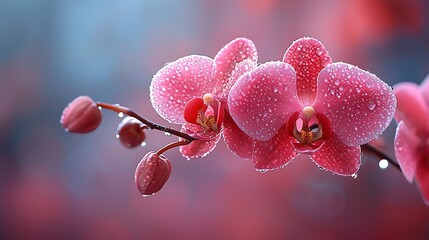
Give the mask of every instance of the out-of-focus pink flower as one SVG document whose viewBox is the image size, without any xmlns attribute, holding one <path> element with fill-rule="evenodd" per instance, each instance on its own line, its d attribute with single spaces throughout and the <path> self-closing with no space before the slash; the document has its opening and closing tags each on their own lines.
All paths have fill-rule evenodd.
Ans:
<svg viewBox="0 0 429 240">
<path fill-rule="evenodd" d="M 233 151 L 240 146 L 241 137 L 247 137 L 234 123 L 228 113 L 227 98 L 230 88 L 240 76 L 256 67 L 257 57 L 257 51 L 252 41 L 244 38 L 237 38 L 226 45 L 218 52 L 214 59 L 205 56 L 193 55 L 182 58 L 168 64 L 154 75 L 150 88 L 150 98 L 153 106 L 159 115 L 170 122 L 182 125 L 182 131 L 198 139 L 187 145 L 179 147 L 182 155 L 189 158 L 205 156 L 216 147 L 222 131 L 228 147 Z"/>
<path fill-rule="evenodd" d="M 271 62 L 263 64 L 239 78 L 230 91 L 228 105 L 232 118 L 244 132 L 255 139 L 254 146 L 253 160 L 255 168 L 263 170 L 270 170 L 285 166 L 299 154 L 303 153 L 309 154 L 311 159 L 320 167 L 341 175 L 349 176 L 354 174 L 359 170 L 361 154 L 360 146 L 378 137 L 390 123 L 395 112 L 396 100 L 392 90 L 389 86 L 374 75 L 349 64 L 339 62 L 331 64 L 331 59 L 324 47 L 318 40 L 310 38 L 303 38 L 294 42 L 286 52 L 282 62 Z"/>
<path fill-rule="evenodd" d="M 399 83 L 394 86 L 394 92 L 398 100 L 398 106 L 395 118 L 398 123 L 394 143 L 395 155 L 405 177 L 411 184 L 415 178 L 416 182 L 419 187 L 425 202 L 429 206 L 429 127 L 428 123 L 429 119 L 429 75 L 419 87 L 416 83 L 407 82 Z"/>
<path fill-rule="evenodd" d="M 102 119 L 102 114 L 100 109 L 98 109 L 97 105 L 90 97 L 86 96 L 79 96 L 70 103 L 68 105 L 63 111 L 60 121 L 62 125 L 66 131 L 77 133 L 87 133 L 92 131 L 96 129 L 99 125 Z"/>
</svg>

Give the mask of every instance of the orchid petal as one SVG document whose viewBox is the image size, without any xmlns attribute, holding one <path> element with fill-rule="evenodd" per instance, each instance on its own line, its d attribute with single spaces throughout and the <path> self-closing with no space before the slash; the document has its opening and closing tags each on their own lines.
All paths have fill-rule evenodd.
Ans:
<svg viewBox="0 0 429 240">
<path fill-rule="evenodd" d="M 153 107 L 159 115 L 170 122 L 177 123 L 184 123 L 184 118 L 183 114 L 185 106 L 189 100 L 195 97 L 201 97 L 206 93 L 212 92 L 214 90 L 215 82 L 211 78 L 214 67 L 214 61 L 206 56 L 192 55 L 177 60 L 174 62 L 168 64 L 156 73 L 153 78 L 150 88 L 150 97 Z"/>
<path fill-rule="evenodd" d="M 364 144 L 378 137 L 387 127 L 390 123 L 395 112 L 396 104 L 396 99 L 391 88 L 385 83 L 374 75 L 359 68 L 345 63 L 334 63 L 326 66 L 320 73 L 318 79 L 318 89 L 314 106 L 315 110 L 326 115 L 330 119 L 333 132 L 336 134 L 340 141 L 349 146 L 356 146 Z"/>
<path fill-rule="evenodd" d="M 255 140 L 254 148 L 253 161 L 254 167 L 259 170 L 273 170 L 285 166 L 293 160 L 298 154 L 294 149 L 291 142 L 291 137 L 287 134 L 286 123 L 278 132 L 274 137 L 267 141 L 261 141 Z"/>
<path fill-rule="evenodd" d="M 241 76 L 257 67 L 256 63 L 254 62 L 250 59 L 246 59 L 241 62 L 237 64 L 234 70 L 231 74 L 229 81 L 225 84 L 224 84 L 222 92 L 222 96 L 226 98 L 229 94 L 229 92 L 231 88 Z"/>
<path fill-rule="evenodd" d="M 195 140 L 190 143 L 191 144 L 185 145 L 180 147 L 180 151 L 183 156 L 187 158 L 191 158 L 204 157 L 208 155 L 217 145 L 217 144 L 220 139 L 221 134 L 218 134 L 213 138 L 209 140 Z M 183 130 L 184 126 L 183 128 L 182 126 L 182 132 Z"/>
<path fill-rule="evenodd" d="M 395 118 L 399 123 L 402 119 L 407 126 L 413 127 L 415 129 L 422 132 L 427 132 L 429 129 L 428 120 L 429 112 L 424 99 L 420 93 L 419 85 L 409 82 L 405 82 L 394 85 L 394 92 L 397 99 L 397 110 L 395 114 Z"/>
<path fill-rule="evenodd" d="M 361 162 L 361 151 L 360 146 L 354 147 L 347 146 L 342 143 L 336 136 L 332 136 L 329 140 L 327 140 L 321 148 L 313 154 L 309 156 L 318 166 L 322 168 L 330 171 L 336 174 L 346 176 L 350 176 L 356 173 L 359 169 Z"/>
<path fill-rule="evenodd" d="M 220 93 L 228 84 L 231 74 L 235 68 L 237 63 L 241 62 L 246 59 L 249 59 L 255 63 L 257 62 L 258 57 L 256 48 L 254 44 L 251 40 L 244 38 L 237 38 L 226 45 L 218 52 L 214 59 L 215 65 L 216 65 L 213 77 L 217 82 L 217 88 Z"/>
<path fill-rule="evenodd" d="M 301 106 L 297 97 L 295 83 L 295 73 L 293 69 L 289 64 L 281 62 L 269 62 L 259 66 L 252 71 L 245 74 L 237 81 L 231 89 L 228 99 L 228 105 L 230 113 L 239 128 L 251 137 L 261 141 L 266 141 L 273 137 L 284 123 L 287 122 L 288 117 Z"/>
<path fill-rule="evenodd" d="M 314 38 L 305 37 L 294 41 L 291 46 L 287 50 L 283 58 L 283 61 L 290 64 L 296 72 L 297 86 L 298 96 L 304 104 L 309 104 L 313 103 L 317 89 L 317 77 L 320 71 L 328 64 L 332 62 L 327 50 L 325 48 L 323 44 Z"/>
<path fill-rule="evenodd" d="M 426 76 L 426 77 L 420 85 L 420 90 L 423 97 L 425 101 L 427 106 L 429 106 L 429 75 Z"/>
<path fill-rule="evenodd" d="M 236 124 L 233 120 L 229 114 L 225 113 L 224 120 L 224 127 L 223 134 L 224 140 L 228 148 L 236 155 L 242 158 L 251 159 L 253 152 L 254 146 L 254 139 L 245 134 Z"/>
<path fill-rule="evenodd" d="M 425 204 L 429 206 L 429 166 L 426 161 L 420 161 L 417 168 L 416 177 L 416 181 L 424 200 Z"/>
<path fill-rule="evenodd" d="M 398 125 L 396 131 L 394 142 L 394 146 L 395 154 L 397 160 L 401 168 L 403 174 L 408 181 L 412 183 L 415 176 L 418 162 L 419 159 L 424 158 L 418 150 L 420 144 L 420 140 L 415 134 L 412 129 L 407 126 L 404 121 L 400 121 Z"/>
</svg>

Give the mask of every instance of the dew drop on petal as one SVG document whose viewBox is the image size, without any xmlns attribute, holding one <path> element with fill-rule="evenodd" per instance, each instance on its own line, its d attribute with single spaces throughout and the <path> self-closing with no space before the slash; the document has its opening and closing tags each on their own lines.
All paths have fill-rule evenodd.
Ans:
<svg viewBox="0 0 429 240">
<path fill-rule="evenodd" d="M 124 118 L 124 113 L 123 112 L 119 112 L 118 115 L 118 117 L 122 118 L 123 116 Z"/>
<path fill-rule="evenodd" d="M 369 102 L 367 106 L 370 111 L 371 109 L 371 111 L 375 109 L 376 105 L 375 103 L 371 101 L 372 102 Z"/>
<path fill-rule="evenodd" d="M 148 144 L 146 142 L 142 142 L 141 145 L 143 147 L 144 147 Z"/>
<path fill-rule="evenodd" d="M 356 179 L 358 176 L 358 174 L 356 173 L 352 174 L 351 177 L 352 179 Z"/>
<path fill-rule="evenodd" d="M 340 82 L 337 78 L 337 81 L 336 79 L 334 83 L 337 87 L 340 83 Z"/>
</svg>

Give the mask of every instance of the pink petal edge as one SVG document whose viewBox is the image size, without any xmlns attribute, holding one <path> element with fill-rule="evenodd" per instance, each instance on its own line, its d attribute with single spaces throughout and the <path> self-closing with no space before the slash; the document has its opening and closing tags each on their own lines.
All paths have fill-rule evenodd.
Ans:
<svg viewBox="0 0 429 240">
<path fill-rule="evenodd" d="M 423 133 L 429 133 L 429 126 L 427 123 L 429 119 L 429 110 L 422 95 L 420 94 L 420 90 L 419 85 L 411 82 L 402 82 L 397 84 L 393 87 L 394 93 L 397 99 L 397 110 L 395 114 L 395 119 L 399 122 L 403 120 L 407 126 L 411 126 L 415 129 Z"/>
<path fill-rule="evenodd" d="M 315 102 L 314 107 L 317 112 L 325 114 L 331 122 L 332 131 L 336 134 L 340 141 L 349 146 L 356 146 L 364 144 L 378 137 L 387 127 L 390 124 L 396 109 L 396 99 L 390 86 L 389 86 L 374 75 L 355 66 L 349 64 L 338 62 L 326 66 L 320 73 L 318 79 L 318 89 Z"/>
<path fill-rule="evenodd" d="M 229 114 L 225 114 L 224 121 L 224 127 L 223 134 L 224 140 L 228 148 L 236 155 L 242 158 L 247 159 L 251 159 L 253 154 L 254 146 L 254 139 L 250 137 L 246 134 L 238 127 Z"/>
<path fill-rule="evenodd" d="M 290 64 L 296 72 L 298 98 L 305 104 L 310 104 L 314 101 L 317 89 L 317 77 L 320 71 L 328 64 L 332 62 L 328 52 L 320 41 L 313 38 L 304 37 L 293 42 L 284 54 L 283 61 Z"/>
<path fill-rule="evenodd" d="M 214 59 L 215 65 L 215 70 L 212 78 L 216 80 L 217 92 L 218 94 L 223 90 L 230 80 L 231 74 L 235 68 L 237 64 L 241 62 L 246 59 L 249 59 L 256 64 L 258 57 L 256 48 L 254 44 L 251 40 L 244 38 L 238 38 L 233 40 L 224 46 L 217 54 Z"/>
<path fill-rule="evenodd" d="M 361 151 L 360 146 L 354 147 L 347 146 L 342 143 L 336 136 L 332 136 L 320 149 L 310 156 L 310 157 L 318 166 L 322 168 L 330 171 L 336 174 L 346 176 L 351 176 L 354 174 L 356 174 L 360 167 L 361 163 Z"/>
<path fill-rule="evenodd" d="M 183 123 L 184 121 L 183 111 L 186 104 L 189 100 L 195 97 L 201 97 L 206 93 L 210 93 L 214 91 L 215 81 L 212 80 L 211 76 L 214 69 L 214 64 L 213 60 L 205 56 L 191 55 L 179 59 L 174 62 L 170 63 L 165 66 L 154 75 L 150 88 L 150 99 L 154 108 L 159 115 L 170 122 L 175 123 Z"/>
<path fill-rule="evenodd" d="M 214 139 L 210 140 L 195 140 L 190 143 L 191 144 L 185 145 L 180 147 L 180 151 L 182 155 L 186 158 L 190 159 L 191 158 L 201 158 L 207 156 L 210 152 L 214 150 L 217 145 L 217 144 L 220 139 L 220 135 L 222 134 L 218 134 Z"/>
<path fill-rule="evenodd" d="M 263 171 L 272 170 L 283 167 L 290 163 L 298 154 L 294 149 L 290 140 L 291 137 L 287 134 L 286 123 L 278 132 L 274 137 L 267 141 L 259 141 L 255 140 L 253 158 L 252 158 L 254 166 L 257 170 Z"/>
<path fill-rule="evenodd" d="M 281 62 L 269 62 L 259 66 L 241 77 L 233 86 L 228 97 L 228 106 L 231 115 L 238 127 L 251 137 L 261 141 L 266 141 L 273 137 L 293 112 L 302 108 L 297 97 L 295 83 L 295 73 L 293 69 L 289 64 Z"/>
<path fill-rule="evenodd" d="M 422 157 L 418 151 L 420 140 L 415 134 L 412 129 L 407 126 L 404 121 L 400 121 L 398 125 L 396 131 L 394 142 L 394 149 L 396 158 L 401 168 L 403 174 L 408 182 L 412 183 L 415 176 L 418 163 L 419 159 Z"/>
</svg>

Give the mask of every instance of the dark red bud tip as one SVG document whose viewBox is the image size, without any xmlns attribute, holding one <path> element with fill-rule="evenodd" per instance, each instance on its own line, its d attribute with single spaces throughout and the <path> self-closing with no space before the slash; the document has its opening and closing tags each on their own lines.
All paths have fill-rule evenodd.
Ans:
<svg viewBox="0 0 429 240">
<path fill-rule="evenodd" d="M 117 136 L 122 145 L 128 148 L 133 148 L 138 146 L 142 144 L 146 138 L 145 129 L 147 129 L 146 125 L 145 125 L 135 118 L 129 116 L 124 118 L 117 128 Z"/>
<path fill-rule="evenodd" d="M 152 151 L 146 154 L 142 159 L 137 166 L 135 174 L 135 180 L 137 187 L 143 196 L 147 196 L 152 195 L 160 190 L 164 185 L 168 179 L 171 173 L 172 166 L 170 161 L 162 155 L 158 155 L 158 154 Z"/>
<path fill-rule="evenodd" d="M 94 130 L 98 127 L 100 123 L 102 118 L 102 114 L 96 103 L 88 96 L 80 96 L 75 99 L 63 110 L 60 121 L 64 129 L 69 132 L 78 133 L 86 133 L 90 132 Z"/>
</svg>

